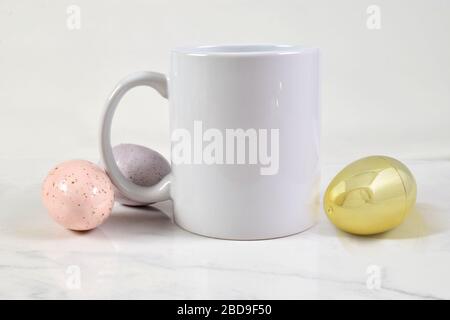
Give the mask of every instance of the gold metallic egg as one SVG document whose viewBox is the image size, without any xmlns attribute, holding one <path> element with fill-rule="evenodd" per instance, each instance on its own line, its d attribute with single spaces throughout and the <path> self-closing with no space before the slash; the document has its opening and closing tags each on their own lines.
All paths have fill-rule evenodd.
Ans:
<svg viewBox="0 0 450 320">
<path fill-rule="evenodd" d="M 327 215 L 334 225 L 347 232 L 360 235 L 369 235 L 384 232 L 401 224 L 415 203 L 417 188 L 415 180 L 411 172 L 404 164 L 397 160 L 386 156 L 370 156 L 356 161 L 345 167 L 330 183 L 324 195 L 324 208 Z"/>
</svg>

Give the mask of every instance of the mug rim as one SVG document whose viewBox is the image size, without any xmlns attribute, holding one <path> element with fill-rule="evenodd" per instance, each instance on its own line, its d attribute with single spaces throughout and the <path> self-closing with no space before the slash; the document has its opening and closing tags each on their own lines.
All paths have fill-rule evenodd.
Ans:
<svg viewBox="0 0 450 320">
<path fill-rule="evenodd" d="M 232 44 L 210 45 L 202 45 L 182 46 L 172 49 L 172 53 L 183 54 L 193 56 L 242 56 L 265 55 L 275 55 L 296 54 L 314 51 L 318 51 L 318 48 L 312 47 L 307 47 L 299 45 L 273 44 L 263 44 Z"/>
</svg>

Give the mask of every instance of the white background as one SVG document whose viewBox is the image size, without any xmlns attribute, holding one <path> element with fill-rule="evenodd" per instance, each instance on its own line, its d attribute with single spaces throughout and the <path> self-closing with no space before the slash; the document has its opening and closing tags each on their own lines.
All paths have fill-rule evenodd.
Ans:
<svg viewBox="0 0 450 320">
<path fill-rule="evenodd" d="M 169 71 L 169 49 L 178 45 L 232 43 L 278 43 L 316 46 L 322 49 L 322 145 L 323 163 L 346 162 L 369 154 L 384 154 L 403 159 L 430 159 L 450 157 L 450 2 L 443 0 L 415 1 L 324 1 L 254 0 L 232 1 L 217 0 L 165 1 L 161 0 L 95 1 L 46 1 L 0 0 L 0 157 L 4 159 L 41 157 L 49 159 L 49 165 L 72 158 L 96 159 L 98 124 L 105 99 L 117 81 L 130 72 L 140 70 Z M 156 149 L 169 157 L 168 103 L 153 91 L 138 87 L 126 96 L 116 116 L 113 141 L 141 143 Z M 369 16 L 366 11 L 370 4 L 377 4 L 381 10 L 381 30 L 371 30 L 365 25 Z M 67 25 L 67 7 L 77 5 L 81 11 L 81 29 L 71 30 Z"/>
</svg>

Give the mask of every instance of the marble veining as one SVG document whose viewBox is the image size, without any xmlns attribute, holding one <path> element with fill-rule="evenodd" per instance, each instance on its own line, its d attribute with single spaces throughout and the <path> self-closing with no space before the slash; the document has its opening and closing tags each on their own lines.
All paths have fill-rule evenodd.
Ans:
<svg viewBox="0 0 450 320">
<path fill-rule="evenodd" d="M 417 206 L 402 225 L 388 233 L 366 237 L 353 236 L 337 230 L 322 213 L 318 224 L 305 232 L 290 237 L 264 241 L 226 241 L 207 238 L 191 234 L 175 226 L 168 217 L 171 213 L 171 202 L 166 202 L 145 208 L 131 208 L 116 204 L 110 218 L 100 227 L 92 231 L 82 233 L 65 230 L 49 218 L 40 200 L 40 186 L 43 176 L 52 163 L 50 159 L 34 159 L 34 171 L 14 174 L 1 168 L 0 182 L 0 298 L 49 299 L 57 298 L 68 299 L 136 298 L 163 299 L 312 299 L 317 298 L 342 299 L 450 299 L 450 208 L 447 191 L 450 187 L 450 161 L 405 161 L 416 177 L 418 188 Z M 323 190 L 330 179 L 343 165 L 329 165 L 323 169 Z M 9 165 L 22 166 L 27 159 L 13 159 Z"/>
</svg>

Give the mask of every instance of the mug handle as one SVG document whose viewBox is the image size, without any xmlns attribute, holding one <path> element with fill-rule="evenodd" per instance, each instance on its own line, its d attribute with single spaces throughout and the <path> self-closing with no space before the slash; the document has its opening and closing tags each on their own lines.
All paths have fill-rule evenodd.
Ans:
<svg viewBox="0 0 450 320">
<path fill-rule="evenodd" d="M 112 151 L 111 140 L 111 128 L 113 116 L 118 105 L 123 96 L 131 89 L 138 86 L 147 86 L 153 88 L 163 97 L 168 99 L 168 81 L 165 75 L 160 73 L 143 71 L 131 74 L 119 82 L 107 100 L 101 122 L 100 143 L 100 152 L 102 161 L 111 180 L 120 192 L 128 198 L 135 201 L 146 203 L 152 203 L 167 200 L 171 197 L 169 191 L 171 178 L 170 173 L 163 178 L 160 182 L 153 186 L 148 187 L 135 184 L 123 176 L 117 165 Z"/>
</svg>

